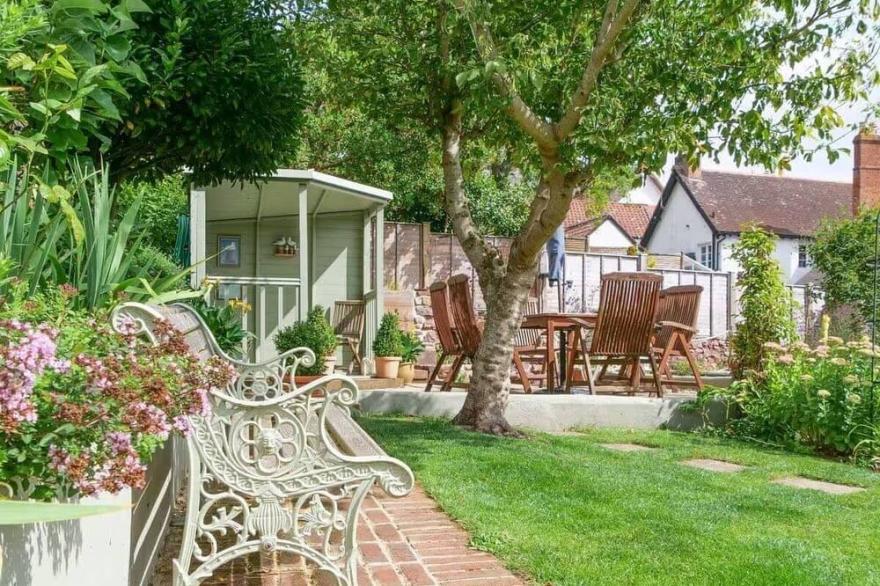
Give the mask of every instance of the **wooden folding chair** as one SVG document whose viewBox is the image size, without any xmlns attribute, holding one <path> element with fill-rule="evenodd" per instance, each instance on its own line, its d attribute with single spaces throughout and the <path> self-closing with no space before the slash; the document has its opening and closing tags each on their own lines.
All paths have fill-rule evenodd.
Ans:
<svg viewBox="0 0 880 586">
<path fill-rule="evenodd" d="M 464 358 L 458 338 L 453 328 L 449 310 L 448 288 L 445 281 L 438 281 L 431 285 L 429 291 L 435 328 L 439 341 L 439 355 L 435 365 L 428 378 L 425 392 L 429 392 L 437 378 L 445 360 L 453 357 L 452 369 L 441 387 L 441 391 L 449 391 L 459 371 Z"/>
<path fill-rule="evenodd" d="M 532 391 L 531 385 L 532 381 L 543 381 L 546 377 L 546 348 L 544 344 L 544 332 L 534 328 L 520 328 L 514 339 L 515 357 L 519 359 L 522 368 L 517 367 L 517 375 L 511 380 L 521 383 L 528 394 Z M 524 315 L 533 315 L 539 313 L 538 299 L 530 297 L 527 301 L 524 310 Z M 541 369 L 537 372 L 532 372 L 532 365 L 539 365 Z M 521 378 L 522 371 L 526 374 L 526 379 Z"/>
<path fill-rule="evenodd" d="M 665 383 L 677 386 L 695 386 L 702 391 L 703 385 L 696 359 L 693 354 L 691 342 L 697 331 L 696 325 L 699 311 L 702 287 L 697 285 L 685 285 L 664 289 L 660 293 L 657 315 L 658 329 L 654 342 L 654 352 L 659 358 L 658 368 L 661 378 L 661 384 Z M 685 357 L 695 381 L 673 381 L 669 361 L 672 356 Z"/>
<path fill-rule="evenodd" d="M 588 386 L 591 393 L 604 374 L 609 364 L 619 362 L 623 374 L 630 366 L 629 379 L 630 394 L 638 391 L 641 380 L 640 360 L 644 357 L 648 359 L 654 378 L 653 382 L 658 396 L 663 396 L 654 351 L 655 319 L 662 282 L 662 276 L 646 272 L 630 273 L 619 272 L 603 275 L 601 281 L 599 309 L 589 350 L 586 351 L 581 328 L 575 330 L 568 360 L 566 390 L 570 390 L 575 363 L 580 362 L 584 365 Z M 590 357 L 603 359 L 604 363 L 598 377 L 594 377 L 590 361 Z"/>
<path fill-rule="evenodd" d="M 335 301 L 331 319 L 331 324 L 336 335 L 337 346 L 347 346 L 352 354 L 352 358 L 347 367 L 347 371 L 350 375 L 356 362 L 359 372 L 363 373 L 363 365 L 359 350 L 365 326 L 365 303 L 361 300 Z"/>
<path fill-rule="evenodd" d="M 482 340 L 482 331 L 474 310 L 469 277 L 465 275 L 455 275 L 447 281 L 450 294 L 450 305 L 457 335 L 461 346 L 462 356 L 473 361 Z M 512 360 L 526 393 L 530 393 L 529 376 L 520 357 L 518 349 L 514 347 Z"/>
</svg>

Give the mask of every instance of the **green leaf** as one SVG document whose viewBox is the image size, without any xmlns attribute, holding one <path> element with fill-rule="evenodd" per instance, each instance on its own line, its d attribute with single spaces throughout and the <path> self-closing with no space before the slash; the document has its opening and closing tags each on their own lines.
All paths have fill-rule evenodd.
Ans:
<svg viewBox="0 0 880 586">
<path fill-rule="evenodd" d="M 11 70 L 19 69 L 20 68 L 26 71 L 31 71 L 37 64 L 27 55 L 23 53 L 15 53 L 7 59 L 7 67 Z"/>
<path fill-rule="evenodd" d="M 46 503 L 0 500 L 0 525 L 16 525 L 73 520 L 91 516 L 109 514 L 127 510 L 130 506 L 122 505 L 91 505 L 60 503 Z"/>
<path fill-rule="evenodd" d="M 107 4 L 101 0 L 55 0 L 54 5 L 53 3 L 54 8 L 62 10 L 85 10 L 97 14 L 105 13 L 109 8 Z"/>
<path fill-rule="evenodd" d="M 141 12 L 151 13 L 152 11 L 148 5 L 141 0 L 123 0 L 122 5 L 127 10 L 132 13 Z"/>
</svg>

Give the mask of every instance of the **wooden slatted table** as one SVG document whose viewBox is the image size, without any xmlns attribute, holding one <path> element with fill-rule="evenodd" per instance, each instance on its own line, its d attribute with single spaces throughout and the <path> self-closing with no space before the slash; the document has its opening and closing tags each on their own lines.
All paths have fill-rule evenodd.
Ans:
<svg viewBox="0 0 880 586">
<path fill-rule="evenodd" d="M 525 316 L 521 327 L 527 329 L 538 329 L 546 331 L 546 370 L 547 376 L 546 387 L 548 391 L 556 389 L 557 375 L 557 366 L 555 346 L 555 336 L 559 333 L 567 336 L 577 328 L 590 328 L 594 327 L 597 317 L 596 313 L 538 313 Z M 559 384 L 564 385 L 564 371 L 560 370 L 558 374 Z"/>
</svg>

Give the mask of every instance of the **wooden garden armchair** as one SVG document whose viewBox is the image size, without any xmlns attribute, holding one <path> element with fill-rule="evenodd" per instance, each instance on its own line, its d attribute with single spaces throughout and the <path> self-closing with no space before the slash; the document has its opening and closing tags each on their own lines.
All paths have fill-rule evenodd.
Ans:
<svg viewBox="0 0 880 586">
<path fill-rule="evenodd" d="M 356 363 L 360 372 L 363 373 L 363 365 L 360 353 L 360 345 L 363 335 L 365 324 L 365 303 L 361 300 L 335 301 L 331 319 L 331 324 L 336 335 L 337 346 L 347 346 L 352 354 L 352 358 L 347 367 L 347 372 L 351 374 Z"/>
<path fill-rule="evenodd" d="M 429 392 L 437 378 L 442 367 L 447 358 L 453 358 L 452 370 L 442 384 L 441 391 L 449 391 L 459 371 L 464 358 L 457 335 L 453 327 L 449 308 L 448 289 L 445 281 L 437 281 L 430 286 L 429 291 L 435 327 L 439 342 L 439 353 L 435 365 L 428 378 L 425 392 Z"/>
<path fill-rule="evenodd" d="M 482 330 L 474 310 L 469 277 L 462 274 L 451 277 L 447 282 L 451 300 L 450 305 L 456 331 L 461 347 L 462 357 L 473 361 L 482 340 Z M 525 392 L 530 393 L 531 389 L 529 377 L 518 350 L 515 346 L 512 359 L 518 375 L 518 380 L 522 382 Z"/>
<path fill-rule="evenodd" d="M 567 368 L 566 391 L 570 389 L 575 362 L 584 364 L 587 382 L 591 393 L 604 374 L 609 364 L 616 362 L 621 364 L 621 374 L 630 368 L 629 381 L 630 394 L 638 391 L 641 380 L 640 359 L 647 358 L 650 364 L 657 396 L 663 396 L 654 349 L 655 321 L 662 281 L 662 276 L 646 272 L 630 273 L 617 272 L 603 275 L 601 281 L 599 309 L 589 350 L 586 351 L 581 328 L 574 332 Z M 590 361 L 590 357 L 603 359 L 603 365 L 598 377 L 594 376 Z"/>
<path fill-rule="evenodd" d="M 514 346 L 515 350 L 514 361 L 519 361 L 517 368 L 517 375 L 512 381 L 522 383 L 526 393 L 531 392 L 531 382 L 544 380 L 546 376 L 546 347 L 545 332 L 534 328 L 520 328 L 514 339 Z M 527 301 L 524 311 L 524 315 L 534 315 L 539 313 L 538 300 L 530 297 Z M 540 365 L 540 372 L 532 372 L 532 365 Z M 526 379 L 520 378 L 524 371 Z"/>
<path fill-rule="evenodd" d="M 702 391 L 703 384 L 692 348 L 691 341 L 697 331 L 696 324 L 699 312 L 700 300 L 703 288 L 697 285 L 686 285 L 667 288 L 660 292 L 657 315 L 658 329 L 654 344 L 655 355 L 659 356 L 658 370 L 661 377 L 661 383 L 671 383 L 677 386 L 695 386 Z M 672 381 L 672 374 L 669 367 L 669 359 L 674 356 L 685 357 L 695 381 Z"/>
</svg>

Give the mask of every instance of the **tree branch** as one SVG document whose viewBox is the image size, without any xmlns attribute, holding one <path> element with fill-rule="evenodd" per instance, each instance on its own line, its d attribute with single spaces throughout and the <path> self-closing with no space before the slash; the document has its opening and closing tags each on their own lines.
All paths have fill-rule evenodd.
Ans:
<svg viewBox="0 0 880 586">
<path fill-rule="evenodd" d="M 629 21 L 638 5 L 640 0 L 627 0 L 618 13 L 618 0 L 609 0 L 605 12 L 590 59 L 568 107 L 560 120 L 555 126 L 555 136 L 559 142 L 563 142 L 577 126 L 581 119 L 583 110 L 588 102 L 589 98 L 597 83 L 598 78 L 622 31 Z"/>
<path fill-rule="evenodd" d="M 492 75 L 492 79 L 501 92 L 509 101 L 507 108 L 510 115 L 523 131 L 535 140 L 540 148 L 554 148 L 558 147 L 552 126 L 542 119 L 526 104 L 515 90 L 512 80 L 505 74 L 496 71 Z M 491 33 L 485 25 L 477 20 L 466 5 L 466 0 L 455 0 L 454 4 L 468 22 L 472 32 L 478 52 L 484 63 L 492 61 L 498 61 L 498 53 Z"/>
<path fill-rule="evenodd" d="M 462 121 L 461 110 L 463 106 L 458 98 L 454 98 L 449 112 L 443 118 L 443 142 L 442 165 L 444 177 L 444 206 L 454 232 L 468 258 L 477 270 L 481 280 L 486 280 L 484 274 L 488 266 L 486 262 L 494 249 L 490 248 L 481 236 L 470 212 L 464 189 L 464 182 L 460 156 Z"/>
</svg>

